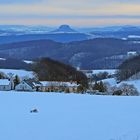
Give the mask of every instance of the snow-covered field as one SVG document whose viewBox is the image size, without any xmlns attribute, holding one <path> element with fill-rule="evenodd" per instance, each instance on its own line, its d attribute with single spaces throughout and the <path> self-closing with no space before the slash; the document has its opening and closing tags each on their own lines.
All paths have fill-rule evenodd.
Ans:
<svg viewBox="0 0 140 140">
<path fill-rule="evenodd" d="M 100 96 L 80 95 L 70 94 L 48 93 L 32 93 L 16 92 L 13 91 L 9 92 L 0 92 L 0 140 L 139 140 L 135 138 L 140 137 L 140 124 L 139 126 L 140 118 L 140 114 L 139 110 L 140 106 L 140 97 L 132 97 Z M 30 109 L 36 108 L 40 111 L 37 113 L 30 113 Z"/>
<path fill-rule="evenodd" d="M 107 72 L 108 74 L 112 74 L 111 75 L 116 73 L 116 69 L 105 69 L 101 70 L 93 70 L 93 74 L 97 74 Z"/>
<path fill-rule="evenodd" d="M 27 77 L 32 78 L 33 76 L 33 72 L 31 71 L 22 70 L 8 69 L 0 69 L 0 72 L 2 72 L 7 75 L 10 73 L 12 73 L 14 76 L 17 75 L 21 78 Z"/>
</svg>

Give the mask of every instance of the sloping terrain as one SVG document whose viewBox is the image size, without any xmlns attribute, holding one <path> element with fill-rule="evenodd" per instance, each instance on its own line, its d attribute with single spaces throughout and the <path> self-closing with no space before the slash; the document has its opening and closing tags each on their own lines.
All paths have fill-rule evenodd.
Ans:
<svg viewBox="0 0 140 140">
<path fill-rule="evenodd" d="M 27 77 L 30 78 L 34 78 L 34 73 L 32 71 L 28 71 L 20 69 L 21 70 L 11 69 L 0 69 L 0 72 L 4 73 L 6 75 L 12 74 L 13 76 L 17 76 L 16 75 L 21 79 L 23 79 Z"/>
<path fill-rule="evenodd" d="M 139 110 L 140 102 L 140 97 L 118 97 L 100 96 L 80 95 L 76 95 L 72 94 L 68 95 L 56 93 L 30 93 L 18 92 L 11 91 L 13 92 L 1 92 L 0 97 L 0 109 L 1 113 L 0 120 L 0 139 L 3 140 L 52 140 L 89 140 L 119 140 L 117 139 L 126 140 L 136 140 L 140 135 L 140 124 L 139 126 L 140 118 L 140 114 Z M 38 113 L 30 113 L 30 111 L 35 108 L 38 110 Z"/>
</svg>

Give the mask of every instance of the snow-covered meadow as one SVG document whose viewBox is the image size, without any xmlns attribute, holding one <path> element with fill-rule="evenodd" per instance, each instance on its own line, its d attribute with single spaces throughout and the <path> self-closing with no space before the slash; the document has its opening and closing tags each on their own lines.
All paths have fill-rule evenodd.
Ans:
<svg viewBox="0 0 140 140">
<path fill-rule="evenodd" d="M 0 92 L 0 139 L 3 140 L 119 140 L 137 140 L 140 135 L 140 124 L 139 126 L 140 118 L 140 114 L 139 110 L 140 104 L 140 97 L 128 97 L 106 96 L 100 96 L 82 95 L 74 94 L 52 93 L 31 93 L 17 92 L 12 91 L 8 92 Z M 36 108 L 40 111 L 37 113 L 30 113 L 30 110 Z"/>
<path fill-rule="evenodd" d="M 7 75 L 9 74 L 13 74 L 14 76 L 17 75 L 21 78 L 19 79 L 24 79 L 25 77 L 32 78 L 34 77 L 34 75 L 33 71 L 20 70 L 12 69 L 0 69 L 0 73 L 1 72 Z"/>
<path fill-rule="evenodd" d="M 116 73 L 116 69 L 104 69 L 100 70 L 92 70 L 93 72 L 93 74 L 97 74 L 106 72 L 110 75 L 112 75 Z"/>
</svg>

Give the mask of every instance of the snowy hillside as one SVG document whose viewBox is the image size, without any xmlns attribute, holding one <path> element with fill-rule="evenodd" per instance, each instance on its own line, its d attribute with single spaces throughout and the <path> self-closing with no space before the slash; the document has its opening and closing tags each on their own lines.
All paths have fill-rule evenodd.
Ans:
<svg viewBox="0 0 140 140">
<path fill-rule="evenodd" d="M 11 92 L 1 92 L 0 97 L 0 108 L 1 112 L 0 121 L 0 139 L 3 140 L 119 140 L 117 139 L 125 140 L 136 140 L 137 137 L 140 136 L 140 124 L 139 126 L 140 118 L 139 108 L 140 104 L 140 97 L 119 97 L 101 96 L 79 95 L 70 94 L 68 95 L 63 94 L 39 93 L 29 93 L 27 94 Z M 37 108 L 39 112 L 37 113 L 30 113 L 30 109 Z"/>
<path fill-rule="evenodd" d="M 101 73 L 106 72 L 111 75 L 115 74 L 116 73 L 116 69 L 105 69 L 101 70 L 93 70 L 93 74 L 97 74 Z"/>
<path fill-rule="evenodd" d="M 133 86 L 137 88 L 136 89 L 140 92 L 140 80 L 127 80 L 129 81 L 124 81 L 120 83 L 125 83 L 131 85 L 135 85 Z"/>
<path fill-rule="evenodd" d="M 129 85 L 133 85 L 138 91 L 140 94 L 140 80 L 136 79 L 138 80 L 130 80 L 122 81 L 121 83 L 117 84 L 117 82 L 115 78 L 109 78 L 107 79 L 101 80 L 102 82 L 107 83 L 111 86 L 114 87 L 112 86 L 117 86 L 117 87 L 124 83 Z"/>
<path fill-rule="evenodd" d="M 21 79 L 26 77 L 31 78 L 33 78 L 33 72 L 31 71 L 22 70 L 8 69 L 0 69 L 0 72 L 2 72 L 7 75 L 10 73 L 11 73 L 15 76 L 16 75 L 18 75 Z"/>
</svg>

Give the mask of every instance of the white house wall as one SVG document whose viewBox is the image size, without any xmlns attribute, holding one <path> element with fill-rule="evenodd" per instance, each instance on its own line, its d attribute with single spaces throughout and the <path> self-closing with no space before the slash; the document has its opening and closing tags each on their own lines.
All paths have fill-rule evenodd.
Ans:
<svg viewBox="0 0 140 140">
<path fill-rule="evenodd" d="M 11 85 L 10 84 L 8 85 L 0 85 L 0 91 L 7 91 L 11 90 Z"/>
<path fill-rule="evenodd" d="M 16 86 L 15 89 L 15 90 L 20 91 L 35 91 L 31 88 L 33 87 L 30 87 L 26 82 L 22 82 Z"/>
</svg>

